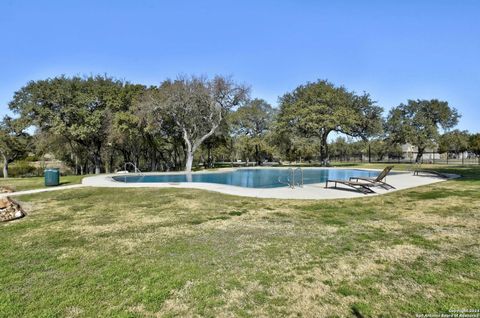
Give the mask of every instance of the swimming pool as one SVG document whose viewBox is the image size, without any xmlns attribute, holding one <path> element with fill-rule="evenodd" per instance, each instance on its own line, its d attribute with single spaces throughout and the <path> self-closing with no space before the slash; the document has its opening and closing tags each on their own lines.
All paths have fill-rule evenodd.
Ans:
<svg viewBox="0 0 480 318">
<path fill-rule="evenodd" d="M 278 169 L 268 168 L 266 169 L 240 169 L 222 172 L 202 173 L 193 173 L 189 175 L 184 173 L 172 174 L 138 175 L 130 175 L 114 176 L 113 179 L 118 182 L 135 183 L 181 183 L 185 182 L 208 183 L 223 184 L 251 188 L 267 188 L 288 187 L 286 183 L 290 175 L 289 169 Z M 314 168 L 303 169 L 303 176 L 304 184 L 322 183 L 329 179 L 348 179 L 353 176 L 370 177 L 376 176 L 380 172 L 354 169 L 340 169 L 330 168 L 328 169 Z M 296 171 L 296 180 L 300 179 L 300 171 Z"/>
</svg>

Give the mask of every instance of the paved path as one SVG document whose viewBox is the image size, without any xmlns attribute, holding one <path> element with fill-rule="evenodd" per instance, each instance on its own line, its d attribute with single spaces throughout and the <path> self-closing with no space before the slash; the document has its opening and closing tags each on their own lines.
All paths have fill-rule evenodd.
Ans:
<svg viewBox="0 0 480 318">
<path fill-rule="evenodd" d="M 0 194 L 0 198 L 10 196 L 15 196 L 31 194 L 54 191 L 65 190 L 82 187 L 86 186 L 82 184 L 73 184 L 75 185 L 57 186 L 45 188 L 28 190 L 9 193 L 2 193 Z"/>
</svg>

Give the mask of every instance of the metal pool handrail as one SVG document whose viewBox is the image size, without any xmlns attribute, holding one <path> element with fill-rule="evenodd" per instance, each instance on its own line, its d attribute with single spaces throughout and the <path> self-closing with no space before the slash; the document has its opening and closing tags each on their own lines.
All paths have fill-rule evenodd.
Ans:
<svg viewBox="0 0 480 318">
<path fill-rule="evenodd" d="M 290 168 L 288 170 L 287 182 L 285 182 L 281 180 L 282 176 L 278 176 L 278 181 L 279 183 L 288 185 L 289 187 L 293 189 L 297 186 L 299 187 L 303 187 L 304 183 L 304 176 L 303 169 L 300 168 L 302 167 L 297 167 L 296 169 Z M 298 171 L 300 174 L 300 180 L 299 182 L 295 182 L 295 177 L 297 173 Z"/>
<path fill-rule="evenodd" d="M 134 172 L 137 173 L 143 174 L 133 162 L 125 162 L 124 167 L 125 171 L 127 171 L 127 166 L 130 165 L 134 167 Z"/>
<path fill-rule="evenodd" d="M 138 173 L 139 175 L 143 177 L 144 175 L 133 162 L 125 162 L 124 165 L 124 170 L 127 171 L 127 166 L 130 165 L 134 167 L 134 173 Z M 127 183 L 127 175 L 125 174 L 124 178 L 124 182 Z"/>
<path fill-rule="evenodd" d="M 303 187 L 304 183 L 304 176 L 303 169 L 301 167 L 297 167 L 293 172 L 293 180 L 295 180 L 295 175 L 297 171 L 300 172 L 300 182 L 299 182 L 296 184 L 300 187 Z M 295 187 L 295 182 L 294 185 Z"/>
<path fill-rule="evenodd" d="M 279 183 L 287 185 L 292 188 L 292 185 L 290 181 L 290 177 L 289 179 L 287 175 L 287 182 L 285 182 L 281 180 L 282 176 L 278 176 L 278 181 Z"/>
</svg>

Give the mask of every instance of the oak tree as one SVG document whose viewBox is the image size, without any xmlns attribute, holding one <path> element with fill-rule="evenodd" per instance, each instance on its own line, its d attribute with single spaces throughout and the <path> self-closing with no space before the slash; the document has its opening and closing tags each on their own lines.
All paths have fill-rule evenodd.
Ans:
<svg viewBox="0 0 480 318">
<path fill-rule="evenodd" d="M 244 105 L 238 108 L 235 113 L 232 114 L 231 119 L 233 131 L 236 136 L 248 138 L 254 149 L 254 155 L 256 162 L 260 165 L 262 161 L 260 155 L 261 149 L 265 142 L 264 138 L 269 129 L 274 117 L 274 108 L 264 100 L 260 99 L 253 99 Z"/>
<path fill-rule="evenodd" d="M 418 148 L 416 162 L 420 161 L 426 148 L 438 145 L 440 134 L 439 129 L 448 130 L 456 125 L 460 116 L 458 112 L 455 108 L 449 106 L 447 101 L 433 100 L 408 100 L 407 104 L 402 104 L 391 109 L 387 118 L 386 127 L 389 139 L 397 143 L 410 143 Z"/>
<path fill-rule="evenodd" d="M 280 98 L 280 109 L 277 123 L 277 128 L 288 133 L 293 136 L 302 136 L 308 138 L 318 138 L 320 145 L 320 158 L 322 162 L 328 159 L 328 137 L 331 132 L 338 132 L 353 137 L 365 139 L 380 132 L 382 128 L 382 108 L 376 105 L 367 93 L 358 95 L 342 86 L 338 87 L 324 79 L 319 81 L 299 86 L 292 92 L 286 94 Z"/>
<path fill-rule="evenodd" d="M 248 90 L 245 86 L 234 83 L 230 78 L 217 76 L 210 80 L 206 78 L 193 76 L 189 77 L 184 76 L 173 80 L 165 80 L 157 89 L 149 90 L 144 97 L 141 108 L 148 109 L 160 126 L 170 121 L 174 123 L 185 144 L 185 171 L 191 171 L 195 153 L 206 139 L 213 135 L 223 120 L 226 113 L 234 107 L 242 104 L 248 98 Z"/>
<path fill-rule="evenodd" d="M 16 159 L 21 158 L 27 154 L 30 139 L 30 137 L 25 131 L 25 126 L 21 119 L 13 119 L 7 115 L 0 123 L 0 154 L 3 160 L 3 177 L 8 179 L 8 165 Z"/>
</svg>

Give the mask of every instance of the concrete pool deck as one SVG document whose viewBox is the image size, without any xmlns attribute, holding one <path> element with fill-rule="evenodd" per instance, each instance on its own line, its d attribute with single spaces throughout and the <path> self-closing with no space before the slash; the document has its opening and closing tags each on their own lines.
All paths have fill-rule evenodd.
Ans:
<svg viewBox="0 0 480 318">
<path fill-rule="evenodd" d="M 113 174 L 101 175 L 84 178 L 81 183 L 85 186 L 119 188 L 139 188 L 143 187 L 154 188 L 188 188 L 219 192 L 226 194 L 249 197 L 284 199 L 338 199 L 363 197 L 388 193 L 396 191 L 445 181 L 446 179 L 440 177 L 423 175 L 419 176 L 413 176 L 411 172 L 396 171 L 396 173 L 387 176 L 387 182 L 397 189 L 387 190 L 380 187 L 374 187 L 373 190 L 377 193 L 365 195 L 348 187 L 338 184 L 339 188 L 325 188 L 325 183 L 307 184 L 302 187 L 297 187 L 293 189 L 288 187 L 266 188 L 251 188 L 221 184 L 193 182 L 177 183 L 125 183 L 113 180 L 112 176 L 123 176 L 124 174 Z M 192 174 L 209 173 L 218 173 L 236 170 L 236 168 L 229 168 L 216 171 L 208 171 L 192 172 Z M 180 174 L 183 172 L 168 172 L 164 173 L 146 173 L 143 175 L 174 174 Z M 357 169 L 359 170 L 382 171 L 375 169 Z M 273 167 L 272 169 L 289 169 L 287 168 Z M 333 168 L 336 169 L 353 169 L 351 168 Z M 459 176 L 451 175 L 452 179 Z M 305 169 L 319 169 L 317 168 L 302 168 Z M 259 169 L 270 169 L 272 168 L 256 168 Z M 136 175 L 134 174 L 125 174 L 127 175 Z M 321 168 L 324 169 L 332 169 L 330 168 Z"/>
</svg>

